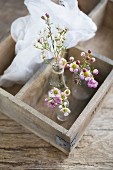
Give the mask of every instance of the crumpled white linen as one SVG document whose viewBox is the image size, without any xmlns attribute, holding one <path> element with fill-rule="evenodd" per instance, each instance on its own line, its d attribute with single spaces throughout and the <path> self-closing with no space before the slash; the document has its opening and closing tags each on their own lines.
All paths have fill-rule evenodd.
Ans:
<svg viewBox="0 0 113 170">
<path fill-rule="evenodd" d="M 65 46 L 68 49 L 76 45 L 77 45 L 78 42 L 87 40 L 93 37 L 94 36 L 97 29 L 96 25 L 93 22 L 90 18 L 81 11 L 79 10 L 78 5 L 78 1 L 76 0 L 64 0 L 60 1 L 61 4 L 64 3 L 64 6 L 63 6 L 56 4 L 50 0 L 25 0 L 25 2 L 24 2 L 27 7 L 29 12 L 29 16 L 22 17 L 13 22 L 12 26 L 11 27 L 11 34 L 16 43 L 15 49 L 16 55 L 11 65 L 5 70 L 3 75 L 1 76 L 0 77 L 0 86 L 4 86 L 5 87 L 13 85 L 15 83 L 23 84 L 30 79 L 31 76 L 35 73 L 39 66 L 43 61 L 42 59 L 40 50 L 36 49 L 33 45 L 38 38 L 39 36 L 39 32 L 40 30 L 45 28 L 45 24 L 43 20 L 42 21 L 41 16 L 47 13 L 50 15 L 51 19 L 52 22 L 56 25 L 67 27 L 69 29 L 66 36 Z M 50 59 L 52 58 L 52 55 L 48 52 L 47 54 L 47 58 Z"/>
</svg>

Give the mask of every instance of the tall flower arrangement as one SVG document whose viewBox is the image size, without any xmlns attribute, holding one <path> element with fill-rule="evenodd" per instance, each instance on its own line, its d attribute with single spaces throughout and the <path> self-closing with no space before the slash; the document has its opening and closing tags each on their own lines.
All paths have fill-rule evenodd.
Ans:
<svg viewBox="0 0 113 170">
<path fill-rule="evenodd" d="M 37 41 L 36 45 L 34 46 L 38 49 L 41 50 L 42 57 L 45 63 L 49 63 L 47 61 L 46 54 L 45 54 L 47 51 L 51 53 L 52 54 L 54 59 L 55 59 L 57 63 L 59 63 L 63 57 L 65 53 L 66 49 L 64 45 L 64 44 L 66 37 L 65 37 L 67 32 L 67 28 L 61 28 L 58 26 L 54 27 L 53 23 L 50 22 L 50 17 L 46 12 L 45 16 L 40 17 L 45 21 L 46 27 L 44 30 L 40 31 L 40 37 Z M 65 65 L 66 60 L 64 59 L 62 63 L 63 64 Z M 54 32 L 53 34 L 53 30 L 54 28 Z"/>
</svg>

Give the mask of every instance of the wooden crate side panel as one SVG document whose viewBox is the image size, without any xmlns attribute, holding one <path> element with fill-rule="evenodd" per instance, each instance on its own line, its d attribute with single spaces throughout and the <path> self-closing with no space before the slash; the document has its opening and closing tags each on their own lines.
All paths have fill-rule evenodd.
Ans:
<svg viewBox="0 0 113 170">
<path fill-rule="evenodd" d="M 15 43 L 12 38 L 13 37 L 9 36 L 0 44 L 0 75 L 3 74 L 4 70 L 10 65 L 15 55 Z"/>
<path fill-rule="evenodd" d="M 92 10 L 93 9 L 94 9 L 96 5 L 101 1 L 99 0 L 78 0 L 79 7 L 84 13 L 89 14 Z"/>
<path fill-rule="evenodd" d="M 70 148 L 69 143 L 70 139 L 65 135 L 67 132 L 67 130 L 54 122 L 40 113 L 35 110 L 29 106 L 13 96 L 4 91 L 5 90 L 0 89 L 0 111 L 5 114 L 9 117 L 25 127 L 32 132 L 43 139 L 51 144 L 62 151 L 67 154 L 70 152 Z M 64 146 L 59 143 L 58 138 L 60 138 L 62 139 L 66 142 L 67 146 Z"/>
<path fill-rule="evenodd" d="M 93 9 L 89 15 L 90 18 L 94 21 L 98 28 L 100 28 L 100 27 L 103 23 L 104 18 L 105 14 L 108 1 L 109 0 L 101 0 L 99 4 L 96 6 L 94 10 Z"/>
<path fill-rule="evenodd" d="M 113 69 L 110 74 L 108 76 L 104 82 L 93 97 L 83 111 L 75 122 L 67 133 L 67 136 L 69 136 L 71 140 L 72 144 L 71 142 L 72 148 L 75 147 L 78 142 L 82 136 L 85 130 L 94 116 L 97 112 L 97 108 L 98 109 L 100 108 L 100 104 L 103 99 L 108 92 L 108 91 L 111 86 L 113 82 Z"/>
<path fill-rule="evenodd" d="M 93 52 L 92 55 L 93 56 L 102 61 L 103 62 L 105 62 L 105 66 L 107 63 L 108 65 L 109 63 L 108 68 L 111 66 L 113 66 L 113 60 L 103 55 L 99 54 L 95 52 Z M 77 47 L 76 45 L 76 50 L 74 49 L 75 47 L 71 48 L 68 53 L 69 53 L 69 56 L 76 54 L 78 54 L 78 56 L 80 56 L 80 52 L 85 51 L 86 53 L 88 49 L 85 48 L 80 46 L 79 44 Z M 102 65 L 104 66 L 103 64 Z"/>
<path fill-rule="evenodd" d="M 113 1 L 109 1 L 107 5 L 105 18 L 104 19 L 104 25 L 109 28 L 112 29 L 113 29 Z"/>
<path fill-rule="evenodd" d="M 53 0 L 51 1 L 57 4 L 59 4 L 59 0 Z"/>
</svg>

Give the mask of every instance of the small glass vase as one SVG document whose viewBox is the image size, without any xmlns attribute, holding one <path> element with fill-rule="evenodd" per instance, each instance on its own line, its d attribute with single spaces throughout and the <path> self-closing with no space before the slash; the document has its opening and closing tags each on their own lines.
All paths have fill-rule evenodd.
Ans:
<svg viewBox="0 0 113 170">
<path fill-rule="evenodd" d="M 59 121 L 63 121 L 62 122 L 67 120 L 69 116 L 69 114 L 66 114 L 62 112 L 59 110 L 58 110 L 57 114 L 57 118 Z M 69 101 L 68 100 L 64 101 L 67 103 L 66 107 L 69 107 Z"/>
<path fill-rule="evenodd" d="M 54 62 L 52 65 L 52 68 L 51 73 L 49 79 L 49 84 L 50 86 L 58 88 L 62 91 L 64 91 L 67 87 L 65 82 L 64 73 L 64 68 L 63 68 L 58 64 L 56 63 L 58 62 Z"/>
<path fill-rule="evenodd" d="M 72 93 L 73 97 L 77 99 L 78 100 L 85 100 L 91 98 L 92 94 L 93 94 L 93 90 L 92 89 L 88 87 L 87 82 L 84 80 L 81 81 L 81 85 L 79 84 L 75 84 L 74 79 L 76 76 L 76 74 L 74 74 L 72 81 L 73 81 L 72 86 Z"/>
<path fill-rule="evenodd" d="M 67 120 L 69 115 L 64 116 L 66 115 L 65 114 L 59 110 L 59 112 L 57 112 L 57 119 L 62 122 L 63 122 Z"/>
<path fill-rule="evenodd" d="M 56 63 L 58 62 L 54 62 L 52 65 L 52 68 L 51 73 L 49 79 L 49 84 L 51 87 L 55 87 L 61 90 L 62 92 L 66 90 L 68 87 L 66 86 L 64 74 L 64 68 L 63 68 L 58 64 Z M 58 107 L 57 112 L 57 119 L 60 121 L 65 121 L 67 120 L 69 115 L 65 115 L 63 112 L 62 113 Z M 66 107 L 70 106 L 69 105 L 69 101 L 68 100 L 64 101 L 67 103 Z"/>
</svg>

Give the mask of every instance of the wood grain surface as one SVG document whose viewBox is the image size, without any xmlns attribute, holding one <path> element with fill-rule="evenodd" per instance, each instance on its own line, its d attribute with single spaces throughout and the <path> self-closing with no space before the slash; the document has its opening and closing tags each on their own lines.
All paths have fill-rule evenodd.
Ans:
<svg viewBox="0 0 113 170">
<path fill-rule="evenodd" d="M 15 169 L 21 170 L 26 169 L 49 169 L 56 170 L 54 169 L 63 170 L 113 170 L 113 85 L 103 104 L 101 110 L 98 115 L 93 121 L 89 127 L 81 140 L 78 145 L 74 150 L 68 157 L 54 147 L 49 144 L 38 137 L 37 137 L 21 126 L 4 115 L 4 114 L 0 113 L 0 170 Z M 7 33 L 9 31 L 11 22 L 17 17 L 24 15 L 26 11 L 23 5 L 23 0 L 16 1 L 14 0 L 0 0 L 0 39 L 4 37 Z M 8 21 L 6 20 L 8 17 Z"/>
</svg>

